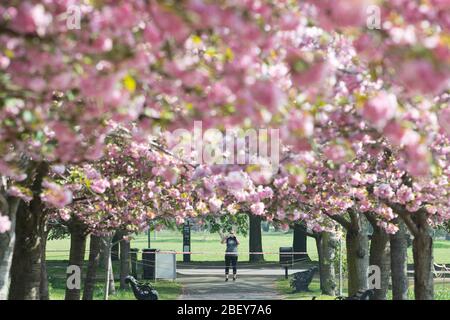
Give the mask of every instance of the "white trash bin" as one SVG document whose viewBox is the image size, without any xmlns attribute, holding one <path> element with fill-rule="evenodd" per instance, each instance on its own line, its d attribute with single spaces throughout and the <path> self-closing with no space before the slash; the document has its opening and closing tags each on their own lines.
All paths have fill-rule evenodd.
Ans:
<svg viewBox="0 0 450 320">
<path fill-rule="evenodd" d="M 176 251 L 163 251 L 156 253 L 156 279 L 175 280 L 176 278 Z"/>
</svg>

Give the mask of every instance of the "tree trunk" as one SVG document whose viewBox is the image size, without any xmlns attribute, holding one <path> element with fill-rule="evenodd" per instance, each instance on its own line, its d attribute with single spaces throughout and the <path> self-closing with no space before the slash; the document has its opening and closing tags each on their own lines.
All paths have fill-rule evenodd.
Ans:
<svg viewBox="0 0 450 320">
<path fill-rule="evenodd" d="M 431 228 L 428 223 L 426 212 L 417 212 L 413 214 L 413 218 L 417 226 L 417 231 L 414 235 L 413 246 L 414 270 L 414 284 L 415 300 L 434 300 L 433 265 L 433 240 L 431 234 Z"/>
<path fill-rule="evenodd" d="M 106 236 L 105 236 L 101 238 L 100 253 L 100 266 L 106 270 L 109 260 L 111 252 L 110 247 L 108 247 L 110 242 L 112 241 L 112 237 Z"/>
<path fill-rule="evenodd" d="M 408 289 L 409 285 L 407 271 L 407 249 L 408 245 L 407 238 L 407 232 L 406 227 L 403 221 L 399 220 L 397 223 L 399 227 L 399 231 L 395 234 L 390 236 L 391 271 L 392 285 L 392 294 L 393 300 L 408 300 Z"/>
<path fill-rule="evenodd" d="M 84 286 L 83 296 L 83 300 L 93 300 L 94 293 L 96 282 L 97 270 L 99 266 L 100 258 L 101 242 L 101 238 L 92 234 L 90 237 L 90 246 L 89 259 Z"/>
<path fill-rule="evenodd" d="M 128 240 L 122 240 L 120 243 L 120 289 L 128 289 L 128 285 L 125 281 L 126 277 L 129 275 L 130 271 L 130 241 Z"/>
<path fill-rule="evenodd" d="M 368 286 L 368 264 L 369 260 L 368 251 L 368 238 L 365 226 L 364 218 L 361 214 L 355 213 L 356 217 L 354 222 L 347 232 L 346 237 L 347 262 L 348 276 L 348 295 L 350 296 L 355 294 L 360 290 L 366 290 Z"/>
<path fill-rule="evenodd" d="M 108 259 L 109 261 L 107 254 L 108 253 L 107 246 L 107 237 L 100 237 L 100 248 L 99 267 L 102 269 L 106 269 L 107 267 Z"/>
<path fill-rule="evenodd" d="M 433 260 L 432 247 L 433 241 L 430 235 L 424 233 L 420 233 L 414 237 L 413 243 L 414 271 L 414 284 L 415 300 L 434 300 L 434 288 L 432 267 L 433 265 Z"/>
<path fill-rule="evenodd" d="M 48 282 L 48 278 L 46 260 L 46 249 L 48 233 L 48 228 L 47 226 L 43 232 L 42 238 L 41 255 L 41 273 L 40 294 L 40 300 L 50 300 Z"/>
<path fill-rule="evenodd" d="M 318 254 L 319 264 L 320 266 L 320 262 L 323 260 L 322 245 L 322 233 L 314 233 L 313 236 L 315 240 L 316 244 L 316 249 Z M 320 268 L 319 271 L 320 273 Z M 321 278 L 322 280 L 322 277 Z"/>
<path fill-rule="evenodd" d="M 112 261 L 118 261 L 120 256 L 119 250 L 120 246 L 119 247 L 119 242 L 121 239 L 121 237 L 120 232 L 116 232 L 113 237 L 112 239 L 111 256 Z"/>
<path fill-rule="evenodd" d="M 108 300 L 109 295 L 114 295 L 115 293 L 115 286 L 113 270 L 111 255 L 112 241 L 112 237 L 105 237 L 103 240 L 103 244 L 104 248 L 105 256 L 107 260 L 106 265 L 106 273 L 105 294 L 105 300 Z"/>
<path fill-rule="evenodd" d="M 11 228 L 9 231 L 0 234 L 0 300 L 6 300 L 8 297 L 10 278 L 10 273 L 16 236 L 15 232 L 16 224 L 16 216 L 20 201 L 18 198 L 11 198 L 2 196 L 2 200 L 1 210 L 3 214 L 7 214 L 11 222 Z"/>
<path fill-rule="evenodd" d="M 390 258 L 389 235 L 382 229 L 372 222 L 372 226 L 374 230 L 371 241 L 370 248 L 370 255 L 369 262 L 371 266 L 378 266 L 380 270 L 380 288 L 375 288 L 375 293 L 371 300 L 386 300 L 387 293 L 389 288 L 390 272 Z"/>
<path fill-rule="evenodd" d="M 331 233 L 327 232 L 321 232 L 316 238 L 316 243 L 319 256 L 319 263 L 320 285 L 321 290 L 322 294 L 329 295 L 336 295 L 336 290 L 335 266 L 334 262 L 337 245 L 337 241 Z"/>
<path fill-rule="evenodd" d="M 9 299 L 14 300 L 38 300 L 40 296 L 41 262 L 41 248 L 43 231 L 47 222 L 46 215 L 44 212 L 45 207 L 41 200 L 42 182 L 48 171 L 48 164 L 44 162 L 37 164 L 36 172 L 31 189 L 34 195 L 29 205 L 22 203 L 17 213 L 16 220 L 16 239 L 11 270 L 11 285 L 9 295 Z"/>
<path fill-rule="evenodd" d="M 307 260 L 310 261 L 309 257 L 307 253 L 307 236 L 306 231 L 304 226 L 298 223 L 294 224 L 293 244 L 293 248 L 294 252 L 302 252 L 294 254 L 294 263 L 303 261 Z"/>
<path fill-rule="evenodd" d="M 40 224 L 41 214 L 34 215 L 32 210 L 23 205 L 24 209 L 18 211 L 16 229 L 17 235 L 11 270 L 11 286 L 9 294 L 9 299 L 14 300 L 38 300 L 40 296 L 41 262 L 41 249 L 42 241 L 40 229 L 35 227 Z"/>
<path fill-rule="evenodd" d="M 263 252 L 262 244 L 261 223 L 261 217 L 249 213 L 249 252 Z M 253 263 L 260 262 L 264 261 L 264 257 L 263 254 L 249 254 L 249 261 Z"/>
<path fill-rule="evenodd" d="M 69 229 L 71 237 L 69 262 L 69 266 L 78 266 L 81 272 L 83 266 L 85 254 L 86 238 L 86 229 L 83 224 L 77 221 L 72 221 L 69 226 Z M 74 288 L 70 289 L 66 286 L 65 296 L 65 300 L 80 300 L 81 294 L 81 288 Z M 70 274 L 66 277 L 69 278 Z"/>
<path fill-rule="evenodd" d="M 115 285 L 114 274 L 112 262 L 111 258 L 110 257 L 111 262 L 110 260 L 109 276 L 109 280 L 108 284 L 109 292 L 110 295 L 115 295 L 116 291 Z"/>
</svg>

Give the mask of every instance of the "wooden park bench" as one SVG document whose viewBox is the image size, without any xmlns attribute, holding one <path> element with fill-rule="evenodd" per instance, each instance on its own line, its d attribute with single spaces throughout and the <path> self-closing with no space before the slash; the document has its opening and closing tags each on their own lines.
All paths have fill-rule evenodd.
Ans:
<svg viewBox="0 0 450 320">
<path fill-rule="evenodd" d="M 148 283 L 143 283 L 139 282 L 132 276 L 127 276 L 125 282 L 129 284 L 130 284 L 131 287 L 135 297 L 138 300 L 158 300 L 159 298 L 158 292 Z"/>
<path fill-rule="evenodd" d="M 304 271 L 294 273 L 293 275 L 293 279 L 291 281 L 291 286 L 294 290 L 294 292 L 309 291 L 309 285 L 311 282 L 313 278 L 315 273 L 318 269 L 318 267 L 313 267 L 309 269 Z"/>
<path fill-rule="evenodd" d="M 347 297 L 344 297 L 340 296 L 335 299 L 338 300 L 370 300 L 371 298 L 374 294 L 374 289 L 370 289 L 368 290 L 360 290 L 355 294 L 351 296 Z"/>
</svg>

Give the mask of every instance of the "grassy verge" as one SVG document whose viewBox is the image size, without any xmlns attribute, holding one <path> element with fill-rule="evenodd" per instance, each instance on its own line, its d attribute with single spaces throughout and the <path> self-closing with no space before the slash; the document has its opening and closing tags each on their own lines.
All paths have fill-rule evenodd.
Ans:
<svg viewBox="0 0 450 320">
<path fill-rule="evenodd" d="M 450 282 L 443 283 L 439 283 L 440 280 L 435 280 L 434 289 L 435 296 L 435 300 L 450 300 Z M 410 284 L 408 291 L 408 299 L 410 300 L 414 300 L 414 286 Z M 392 292 L 388 291 L 387 299 L 390 300 L 392 299 Z"/>
<path fill-rule="evenodd" d="M 318 300 L 332 300 L 336 298 L 332 296 L 322 295 L 320 289 L 320 284 L 318 279 L 314 279 L 309 286 L 310 291 L 306 292 L 302 292 L 294 293 L 292 288 L 290 286 L 290 280 L 283 279 L 276 280 L 276 287 L 279 293 L 285 296 L 285 299 L 292 300 L 312 300 L 314 296 Z"/>
<path fill-rule="evenodd" d="M 66 281 L 65 274 L 65 269 L 68 263 L 61 261 L 51 261 L 47 263 L 48 267 L 49 291 L 51 300 L 60 300 L 64 299 Z M 167 281 L 160 280 L 151 283 L 158 292 L 161 300 L 175 300 L 181 293 L 181 284 L 175 281 Z M 105 275 L 104 270 L 98 270 L 97 280 L 97 284 L 94 291 L 94 300 L 104 300 L 104 289 Z M 131 289 L 123 290 L 118 289 L 119 287 L 119 281 L 116 281 L 116 293 L 109 296 L 109 300 L 136 300 Z M 118 271 L 118 268 L 114 269 Z"/>
<path fill-rule="evenodd" d="M 282 279 L 277 279 L 276 286 L 278 292 L 284 295 L 286 299 L 293 300 L 312 300 L 313 297 L 316 297 L 316 300 L 332 300 L 336 297 L 326 295 L 322 295 L 320 289 L 320 284 L 318 279 L 314 279 L 311 283 L 309 287 L 310 291 L 306 292 L 293 293 L 293 290 L 290 286 L 290 280 Z M 438 282 L 441 280 L 436 280 L 434 287 L 435 291 L 435 300 L 450 300 L 450 282 Z M 411 284 L 408 291 L 408 300 L 414 300 L 414 288 Z M 389 289 L 387 296 L 387 300 L 392 300 L 392 293 Z M 344 284 L 344 296 L 346 294 L 345 282 Z"/>
</svg>

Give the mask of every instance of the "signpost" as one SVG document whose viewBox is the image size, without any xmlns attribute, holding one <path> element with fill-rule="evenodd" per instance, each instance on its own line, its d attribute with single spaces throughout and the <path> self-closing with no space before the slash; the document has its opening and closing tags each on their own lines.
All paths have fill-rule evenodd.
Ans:
<svg viewBox="0 0 450 320">
<path fill-rule="evenodd" d="M 183 252 L 191 252 L 191 234 L 190 225 L 189 221 L 186 221 L 183 227 Z M 185 253 L 184 255 L 183 253 L 183 262 L 190 262 L 191 260 L 191 256 L 189 253 Z"/>
</svg>

